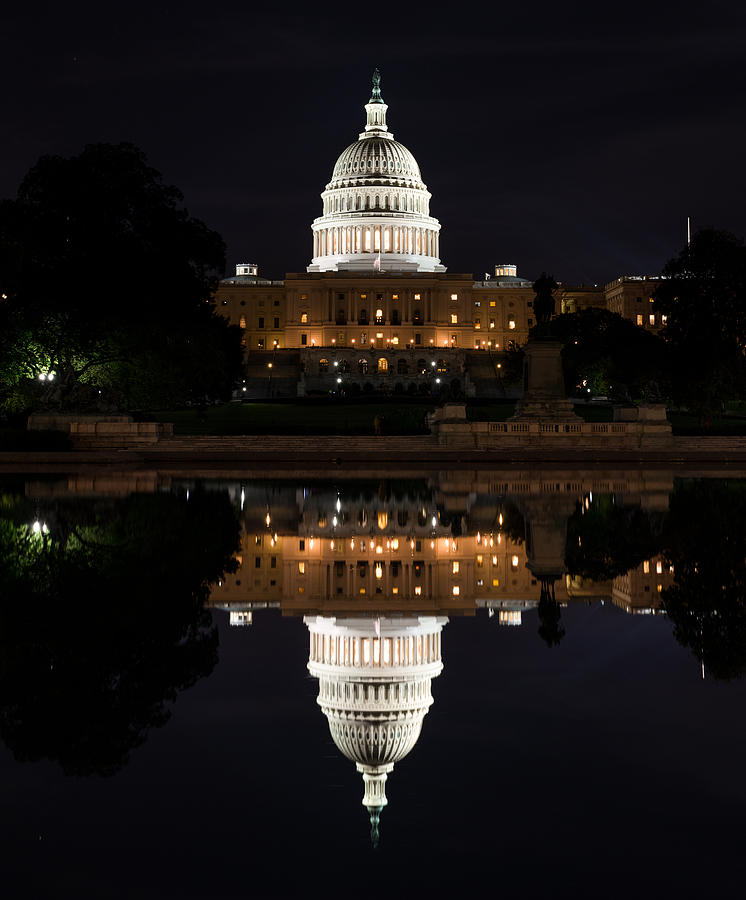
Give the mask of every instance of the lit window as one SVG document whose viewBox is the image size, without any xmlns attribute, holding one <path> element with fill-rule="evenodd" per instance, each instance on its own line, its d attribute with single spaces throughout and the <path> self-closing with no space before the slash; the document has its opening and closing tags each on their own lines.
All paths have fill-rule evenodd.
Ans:
<svg viewBox="0 0 746 900">
<path fill-rule="evenodd" d="M 451 313 L 451 325 L 458 325 L 458 315 L 455 313 Z"/>
<path fill-rule="evenodd" d="M 383 333 L 379 333 L 381 332 L 375 334 L 377 339 L 382 339 L 383 337 Z"/>
<path fill-rule="evenodd" d="M 660 575 L 663 571 L 662 563 L 660 560 L 656 562 L 656 573 Z"/>
<path fill-rule="evenodd" d="M 392 589 L 392 593 L 393 595 L 397 595 L 399 592 L 399 588 L 397 587 L 393 587 Z"/>
<path fill-rule="evenodd" d="M 246 328 L 246 320 L 245 316 L 241 316 L 239 322 L 239 326 L 244 329 Z"/>
<path fill-rule="evenodd" d="M 380 580 L 382 578 L 383 574 L 383 570 L 381 565 L 380 563 L 376 565 L 375 571 L 375 575 L 376 579 Z"/>
<path fill-rule="evenodd" d="M 416 596 L 420 596 L 422 592 L 422 590 L 421 586 L 415 586 L 414 592 Z"/>
<path fill-rule="evenodd" d="M 646 559 L 643 563 L 643 573 L 645 574 L 649 574 L 650 572 L 650 561 Z"/>
<path fill-rule="evenodd" d="M 649 317 L 649 324 L 652 326 L 656 325 L 655 324 L 655 314 L 650 314 Z"/>
<path fill-rule="evenodd" d="M 459 561 L 453 561 L 452 566 L 452 573 L 454 574 L 458 574 L 460 569 L 460 565 Z"/>
<path fill-rule="evenodd" d="M 481 307 L 481 301 L 477 300 L 475 301 L 474 302 L 474 306 L 477 307 Z"/>
<path fill-rule="evenodd" d="M 308 295 L 304 293 L 301 293 L 300 298 L 302 300 L 306 300 L 308 299 Z"/>
<path fill-rule="evenodd" d="M 453 586 L 452 592 L 453 596 L 459 596 L 460 592 L 460 587 L 456 585 L 457 586 Z"/>
<path fill-rule="evenodd" d="M 305 590 L 306 589 L 302 586 L 298 586 L 298 588 L 297 590 L 299 594 L 303 594 Z"/>
<path fill-rule="evenodd" d="M 496 555 L 493 555 L 492 558 L 492 565 L 497 565 L 498 560 Z"/>
<path fill-rule="evenodd" d="M 477 566 L 482 568 L 483 564 L 483 557 L 481 554 L 476 557 Z"/>
<path fill-rule="evenodd" d="M 398 300 L 399 299 L 399 295 L 398 293 L 394 293 L 392 296 L 393 301 L 394 300 Z"/>
<path fill-rule="evenodd" d="M 508 326 L 509 330 L 515 330 L 516 326 L 516 323 L 514 317 L 510 316 L 508 320 Z"/>
<path fill-rule="evenodd" d="M 415 293 L 414 295 L 414 299 L 416 300 L 420 300 L 421 298 L 421 294 L 419 293 Z"/>
<path fill-rule="evenodd" d="M 658 593 L 661 593 L 662 591 L 662 584 L 658 583 L 657 588 Z"/>
<path fill-rule="evenodd" d="M 643 315 L 641 314 L 637 314 L 636 319 L 636 323 L 639 327 L 643 325 Z"/>
<path fill-rule="evenodd" d="M 496 302 L 494 300 L 490 300 L 489 303 L 490 307 L 494 307 L 496 306 Z"/>
<path fill-rule="evenodd" d="M 458 295 L 454 293 L 452 294 L 451 295 L 451 301 L 457 301 L 458 299 Z"/>
<path fill-rule="evenodd" d="M 398 335 L 394 335 L 391 340 L 392 345 L 398 345 L 399 343 L 399 339 Z"/>
<path fill-rule="evenodd" d="M 519 558 L 517 555 L 513 555 L 511 559 L 511 567 L 513 570 L 517 570 L 519 563 Z"/>
<path fill-rule="evenodd" d="M 490 322 L 489 327 L 492 329 L 496 328 L 495 327 L 495 319 L 490 319 Z"/>
<path fill-rule="evenodd" d="M 305 562 L 303 561 L 299 561 L 298 564 L 298 573 L 302 575 L 305 574 Z"/>
<path fill-rule="evenodd" d="M 497 578 L 493 578 L 492 581 L 492 586 L 494 587 L 498 587 L 499 585 L 499 579 Z"/>
<path fill-rule="evenodd" d="M 483 579 L 478 579 L 477 581 L 477 585 L 478 587 L 482 587 L 484 583 Z"/>
<path fill-rule="evenodd" d="M 305 325 L 308 321 L 308 314 L 304 312 L 304 313 L 301 314 L 301 323 Z"/>
<path fill-rule="evenodd" d="M 666 325 L 667 321 L 667 315 L 663 314 L 661 316 L 661 323 L 662 325 Z"/>
<path fill-rule="evenodd" d="M 480 330 L 481 328 L 481 321 L 479 318 L 475 318 L 474 321 L 474 326 L 475 330 Z"/>
</svg>

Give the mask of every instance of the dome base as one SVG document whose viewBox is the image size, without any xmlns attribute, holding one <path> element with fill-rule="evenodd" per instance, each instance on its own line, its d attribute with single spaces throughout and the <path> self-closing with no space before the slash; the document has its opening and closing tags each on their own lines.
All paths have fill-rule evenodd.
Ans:
<svg viewBox="0 0 746 900">
<path fill-rule="evenodd" d="M 389 253 L 384 253 L 380 255 L 373 253 L 363 254 L 341 254 L 319 257 L 315 257 L 307 268 L 308 273 L 319 272 L 357 271 L 388 273 L 401 272 L 446 273 L 446 267 L 441 264 L 439 258 L 405 254 Z"/>
</svg>

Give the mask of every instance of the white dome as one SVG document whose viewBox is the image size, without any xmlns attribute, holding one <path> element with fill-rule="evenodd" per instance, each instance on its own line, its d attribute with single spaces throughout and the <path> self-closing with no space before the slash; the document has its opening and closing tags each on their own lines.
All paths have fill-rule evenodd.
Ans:
<svg viewBox="0 0 746 900">
<path fill-rule="evenodd" d="M 431 682 L 442 670 L 440 635 L 447 618 L 425 616 L 392 620 L 382 619 L 337 619 L 318 616 L 304 618 L 310 633 L 309 672 L 319 679 L 318 703 L 327 719 L 333 742 L 362 775 L 365 787 L 363 804 L 370 812 L 373 838 L 377 841 L 378 816 L 387 802 L 384 785 L 394 765 L 410 752 L 419 738 L 423 720 L 432 703 Z"/>
<path fill-rule="evenodd" d="M 406 147 L 393 139 L 386 123 L 387 106 L 380 96 L 380 79 L 376 70 L 372 95 L 366 107 L 367 123 L 358 140 L 347 147 L 337 159 L 331 179 L 322 194 L 323 214 L 312 223 L 314 246 L 309 272 L 352 270 L 375 270 L 395 272 L 445 272 L 438 255 L 440 223 L 430 215 L 429 204 L 431 195 L 423 181 L 416 159 Z"/>
<path fill-rule="evenodd" d="M 340 182 L 346 184 L 353 180 L 375 178 L 378 182 L 382 179 L 392 185 L 401 183 L 424 189 L 418 164 L 411 152 L 403 145 L 391 138 L 370 137 L 355 142 L 345 149 L 336 162 L 328 189 L 338 186 Z"/>
</svg>

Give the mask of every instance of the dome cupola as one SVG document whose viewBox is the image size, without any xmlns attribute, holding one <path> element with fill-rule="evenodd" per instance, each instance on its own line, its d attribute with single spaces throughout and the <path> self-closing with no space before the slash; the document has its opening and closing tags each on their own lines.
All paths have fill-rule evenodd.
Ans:
<svg viewBox="0 0 746 900">
<path fill-rule="evenodd" d="M 431 196 L 422 179 L 417 161 L 407 148 L 395 140 L 386 123 L 387 106 L 382 98 L 379 72 L 376 68 L 373 78 L 373 91 L 366 107 L 366 125 L 359 138 L 341 153 L 333 169 L 331 180 L 322 194 L 323 215 L 312 222 L 314 254 L 307 271 L 374 270 L 397 272 L 445 272 L 439 258 L 440 223 L 430 215 L 429 204 Z"/>
</svg>

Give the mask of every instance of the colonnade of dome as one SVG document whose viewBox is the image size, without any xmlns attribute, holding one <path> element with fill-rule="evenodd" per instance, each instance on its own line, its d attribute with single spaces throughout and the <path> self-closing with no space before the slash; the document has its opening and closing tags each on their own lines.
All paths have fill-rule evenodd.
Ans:
<svg viewBox="0 0 746 900">
<path fill-rule="evenodd" d="M 409 150 L 394 139 L 386 124 L 387 105 L 381 99 L 378 74 L 376 70 L 373 93 L 366 107 L 367 123 L 358 140 L 345 149 L 336 162 L 331 180 L 322 195 L 324 214 L 313 222 L 313 256 L 308 272 L 381 269 L 387 271 L 445 272 L 439 258 L 439 223 L 429 212 L 430 194 L 422 180 L 418 164 Z"/>
</svg>

